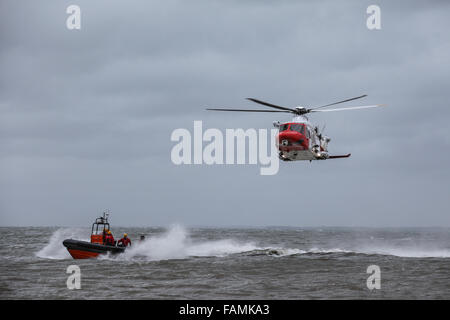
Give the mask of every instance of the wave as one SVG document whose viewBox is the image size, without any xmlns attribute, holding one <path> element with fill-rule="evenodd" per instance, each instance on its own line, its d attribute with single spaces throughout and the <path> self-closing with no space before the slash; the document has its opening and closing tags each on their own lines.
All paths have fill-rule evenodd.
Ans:
<svg viewBox="0 0 450 320">
<path fill-rule="evenodd" d="M 252 256 L 265 255 L 283 257 L 281 256 L 298 255 L 329 255 L 334 254 L 357 255 L 379 255 L 392 256 L 404 258 L 450 258 L 450 250 L 444 249 L 432 249 L 430 250 L 426 249 L 404 248 L 378 248 L 354 250 L 341 249 L 337 248 L 333 249 L 322 249 L 314 248 L 306 250 L 289 248 L 264 248 L 262 249 L 257 249 L 244 253 L 244 254 Z"/>
<path fill-rule="evenodd" d="M 340 253 L 356 253 L 352 251 L 337 248 L 329 249 L 325 249 L 313 248 L 305 250 L 303 249 L 289 248 L 285 248 L 267 247 L 246 252 L 243 254 L 252 256 L 265 255 L 279 257 L 289 256 L 296 255 L 326 255 Z"/>
<path fill-rule="evenodd" d="M 450 258 L 450 250 L 444 248 L 440 249 L 428 248 L 396 247 L 377 247 L 375 248 L 365 248 L 355 251 L 355 253 L 365 254 L 370 255 L 386 255 L 399 257 L 410 258 Z"/>
</svg>

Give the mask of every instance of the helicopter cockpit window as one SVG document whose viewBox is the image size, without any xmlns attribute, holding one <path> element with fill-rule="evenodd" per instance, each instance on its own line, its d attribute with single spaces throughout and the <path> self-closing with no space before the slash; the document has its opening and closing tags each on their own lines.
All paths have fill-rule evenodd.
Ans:
<svg viewBox="0 0 450 320">
<path fill-rule="evenodd" d="M 290 129 L 290 130 L 299 132 L 300 133 L 304 134 L 304 126 L 300 124 L 291 124 Z"/>
<path fill-rule="evenodd" d="M 281 126 L 280 124 L 279 130 L 280 132 L 283 131 L 287 130 L 289 125 L 290 124 L 282 124 Z"/>
</svg>

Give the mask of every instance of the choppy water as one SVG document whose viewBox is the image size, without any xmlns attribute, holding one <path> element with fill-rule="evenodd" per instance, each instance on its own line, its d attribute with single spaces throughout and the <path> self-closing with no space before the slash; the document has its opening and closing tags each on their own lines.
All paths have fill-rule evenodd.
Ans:
<svg viewBox="0 0 450 320">
<path fill-rule="evenodd" d="M 98 259 L 73 260 L 62 245 L 62 240 L 68 238 L 88 240 L 90 230 L 86 228 L 0 228 L 0 299 L 7 299 L 360 299 L 450 299 L 450 228 L 422 229 L 313 228 L 263 228 L 241 229 L 205 228 L 187 229 L 180 226 L 175 226 L 168 229 L 156 228 L 114 228 L 115 237 L 126 230 L 133 241 L 133 247 L 123 254 L 115 256 L 104 256 Z M 81 290 L 67 290 L 67 266 L 77 264 L 81 269 Z M 369 265 L 379 265 L 381 272 L 381 290 L 368 290 L 366 283 L 369 276 L 366 272 Z M 142 233 L 147 237 L 143 243 L 137 240 Z"/>
</svg>

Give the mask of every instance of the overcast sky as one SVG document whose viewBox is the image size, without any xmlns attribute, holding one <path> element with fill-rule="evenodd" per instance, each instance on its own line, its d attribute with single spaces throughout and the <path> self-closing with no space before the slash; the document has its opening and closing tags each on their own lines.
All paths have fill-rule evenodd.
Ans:
<svg viewBox="0 0 450 320">
<path fill-rule="evenodd" d="M 449 1 L 249 1 L 31 1 L 1 0 L 0 5 L 0 225 L 33 225 L 88 226 L 105 209 L 111 210 L 111 224 L 126 226 L 165 226 L 175 223 L 194 226 L 450 226 L 450 129 L 450 38 Z M 273 120 L 289 121 L 289 115 L 280 114 L 208 113 L 204 107 L 258 107 L 244 98 L 252 97 L 291 107 L 302 105 L 320 105 L 362 94 L 369 97 L 342 106 L 384 103 L 387 108 L 316 114 L 310 119 L 320 126 L 326 125 L 326 134 L 332 138 L 328 151 L 333 154 L 353 153 L 351 158 L 325 161 L 280 163 L 279 173 L 273 176 L 260 176 L 258 165 L 174 165 L 170 159 L 172 131 L 177 128 L 193 129 L 193 120 L 203 120 L 203 128 L 271 128 Z M 81 30 L 68 30 L 66 9 L 72 3 L 81 7 Z M 368 30 L 366 9 L 372 3 L 381 7 L 381 30 Z"/>
</svg>

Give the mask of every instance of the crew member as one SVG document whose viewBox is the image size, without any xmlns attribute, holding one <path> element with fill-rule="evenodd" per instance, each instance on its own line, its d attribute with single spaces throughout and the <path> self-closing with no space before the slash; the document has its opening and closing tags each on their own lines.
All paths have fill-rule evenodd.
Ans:
<svg viewBox="0 0 450 320">
<path fill-rule="evenodd" d="M 109 229 L 105 228 L 103 231 L 103 244 L 106 244 L 106 237 L 108 234 Z"/>
<path fill-rule="evenodd" d="M 118 245 L 120 246 L 127 247 L 128 245 L 131 246 L 131 241 L 128 237 L 127 233 L 124 233 L 123 238 L 122 238 L 118 241 Z"/>
<path fill-rule="evenodd" d="M 108 230 L 106 235 L 105 238 L 105 244 L 108 245 L 114 246 L 115 245 L 114 238 L 111 232 L 111 231 Z"/>
</svg>

